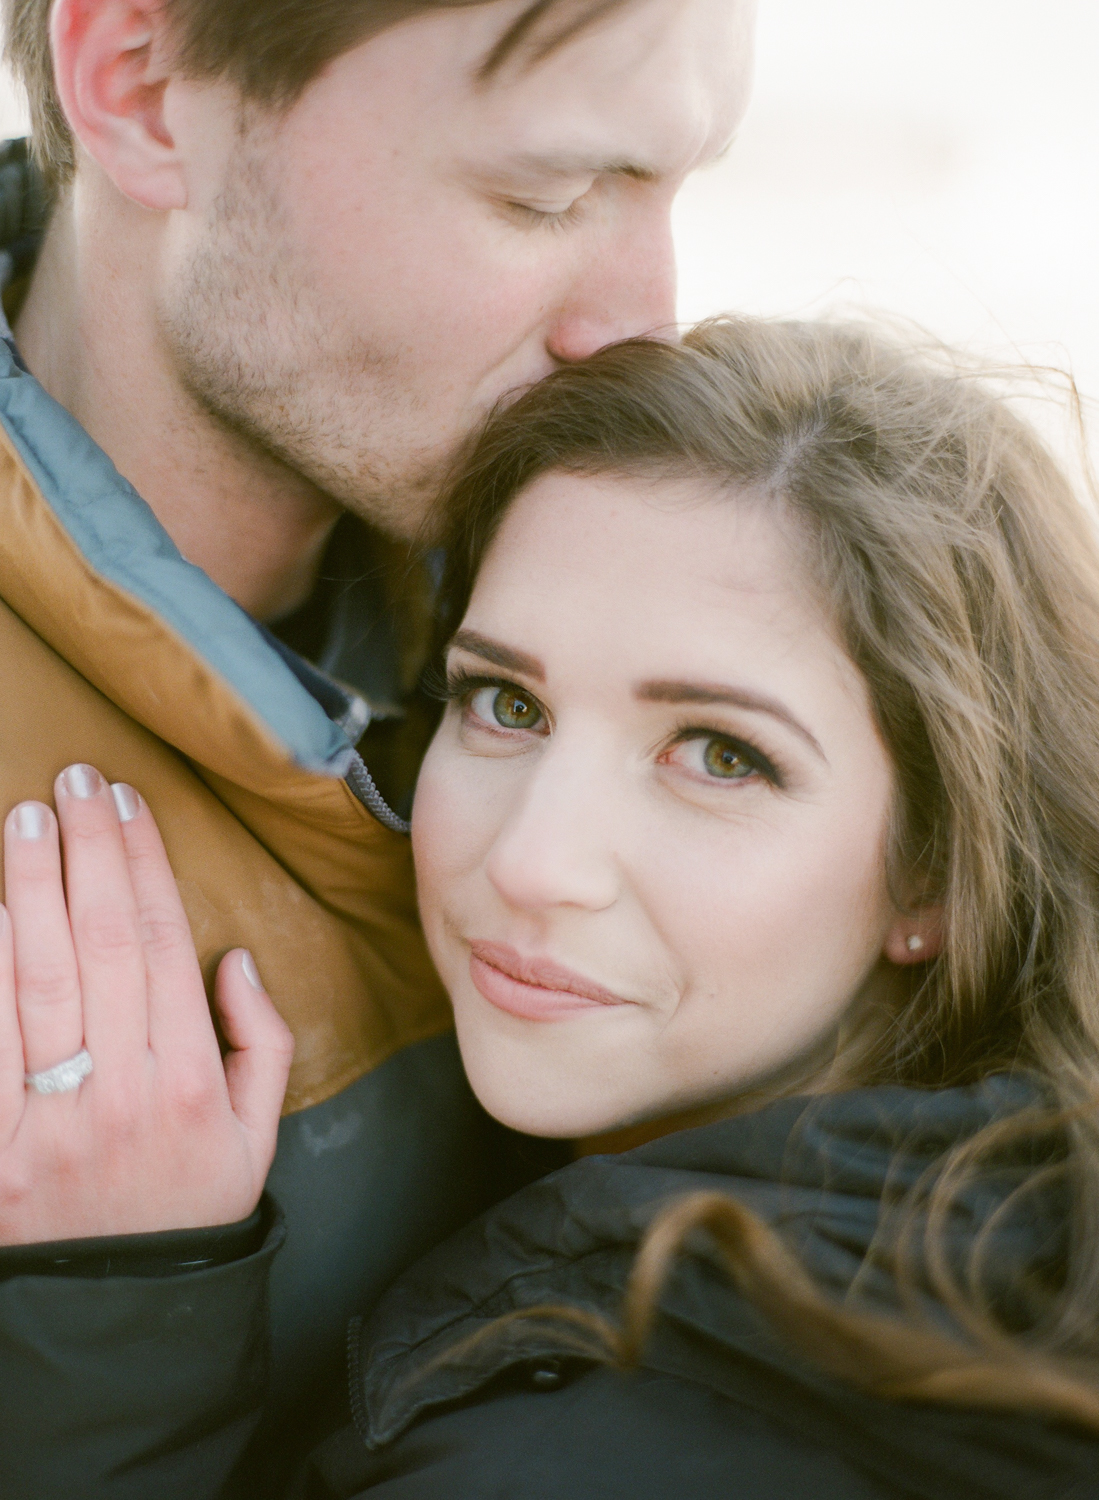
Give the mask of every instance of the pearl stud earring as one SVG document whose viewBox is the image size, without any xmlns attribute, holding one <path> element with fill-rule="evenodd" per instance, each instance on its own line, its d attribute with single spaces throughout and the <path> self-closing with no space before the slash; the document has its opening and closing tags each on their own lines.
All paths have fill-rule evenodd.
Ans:
<svg viewBox="0 0 1099 1500">
<path fill-rule="evenodd" d="M 914 953 L 920 951 L 924 946 L 924 940 L 920 935 L 912 934 L 906 938 L 906 947 L 908 951 Z"/>
</svg>

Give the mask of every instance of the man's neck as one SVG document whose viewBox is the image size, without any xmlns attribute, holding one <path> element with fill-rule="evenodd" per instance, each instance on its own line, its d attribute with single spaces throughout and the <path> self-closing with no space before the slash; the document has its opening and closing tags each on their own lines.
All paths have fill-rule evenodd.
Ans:
<svg viewBox="0 0 1099 1500">
<path fill-rule="evenodd" d="M 188 392 L 175 370 L 158 325 L 150 268 L 156 261 L 149 241 L 156 228 L 145 213 L 122 200 L 109 205 L 78 186 L 56 208 L 15 331 L 22 358 L 47 391 L 74 415 L 146 501 L 182 553 L 257 619 L 274 619 L 301 604 L 312 589 L 326 541 L 341 511 L 335 502 L 248 439 L 226 428 Z"/>
</svg>

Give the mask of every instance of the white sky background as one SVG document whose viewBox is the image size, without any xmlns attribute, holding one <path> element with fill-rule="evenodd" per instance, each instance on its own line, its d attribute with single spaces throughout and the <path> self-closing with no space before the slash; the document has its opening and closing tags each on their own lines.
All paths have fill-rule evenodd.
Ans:
<svg viewBox="0 0 1099 1500">
<path fill-rule="evenodd" d="M 760 0 L 757 82 L 752 107 L 728 159 L 687 185 L 676 214 L 683 319 L 726 309 L 773 314 L 881 310 L 910 319 L 940 337 L 988 357 L 1070 368 L 1086 397 L 1099 395 L 1099 0 Z"/>
<path fill-rule="evenodd" d="M 728 309 L 774 314 L 879 309 L 911 318 L 931 332 L 983 354 L 1070 367 L 1086 396 L 1099 395 L 1099 0 L 761 0 L 755 101 L 728 160 L 688 184 L 676 213 L 683 319 Z M 0 77 L 0 135 L 21 133 L 24 117 L 19 99 Z"/>
</svg>

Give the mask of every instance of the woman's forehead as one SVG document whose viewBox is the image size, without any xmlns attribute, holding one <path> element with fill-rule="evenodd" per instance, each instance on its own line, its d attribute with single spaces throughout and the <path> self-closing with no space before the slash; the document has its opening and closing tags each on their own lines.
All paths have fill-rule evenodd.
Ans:
<svg viewBox="0 0 1099 1500">
<path fill-rule="evenodd" d="M 574 604 L 612 617 L 616 610 L 651 616 L 667 611 L 693 612 L 753 607 L 762 615 L 779 602 L 796 603 L 800 614 L 827 623 L 804 563 L 804 550 L 798 526 L 785 506 L 702 479 L 620 475 L 600 476 L 552 473 L 540 477 L 512 503 L 485 557 L 473 595 L 476 602 L 492 596 L 515 603 L 526 597 L 534 606 L 548 587 L 577 594 Z"/>
<path fill-rule="evenodd" d="M 464 623 L 470 629 L 542 662 L 548 680 L 557 669 L 592 680 L 674 678 L 720 680 L 734 670 L 761 688 L 778 677 L 802 698 L 852 697 L 867 714 L 865 685 L 838 638 L 830 613 L 806 567 L 802 534 L 786 506 L 696 480 L 545 474 L 513 502 L 485 558 Z"/>
</svg>

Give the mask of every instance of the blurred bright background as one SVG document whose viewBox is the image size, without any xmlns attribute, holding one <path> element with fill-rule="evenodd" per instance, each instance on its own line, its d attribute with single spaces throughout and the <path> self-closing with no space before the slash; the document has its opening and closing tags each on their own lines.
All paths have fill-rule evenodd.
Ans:
<svg viewBox="0 0 1099 1500">
<path fill-rule="evenodd" d="M 1086 397 L 1099 398 L 1099 7 L 1099 0 L 761 0 L 755 101 L 729 158 L 687 186 L 676 214 L 684 320 L 725 309 L 796 314 L 881 310 L 911 319 L 934 334 L 996 360 L 1021 360 L 1071 369 Z M 0 78 L 0 134 L 21 133 L 24 112 L 11 87 Z"/>
<path fill-rule="evenodd" d="M 986 357 L 1071 369 L 1085 397 L 1099 395 L 1099 0 L 760 0 L 757 80 L 753 104 L 730 157 L 689 184 L 679 203 L 677 231 L 684 320 L 727 308 L 772 314 L 882 310 L 911 319 L 934 334 Z"/>
</svg>

